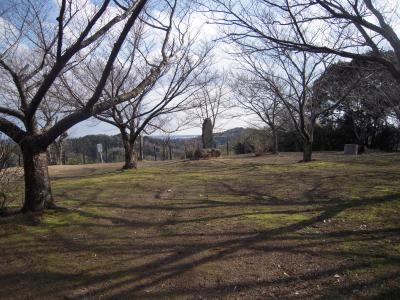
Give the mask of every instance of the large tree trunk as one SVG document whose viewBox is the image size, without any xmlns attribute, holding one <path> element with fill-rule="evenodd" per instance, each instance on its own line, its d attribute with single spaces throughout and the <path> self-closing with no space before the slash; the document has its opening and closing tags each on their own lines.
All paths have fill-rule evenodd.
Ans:
<svg viewBox="0 0 400 300">
<path fill-rule="evenodd" d="M 303 162 L 310 162 L 312 159 L 312 142 L 308 141 L 304 141 L 303 146 Z"/>
<path fill-rule="evenodd" d="M 54 205 L 51 189 L 50 180 L 48 170 L 48 163 L 46 151 L 36 153 L 26 149 L 23 150 L 24 167 L 25 189 L 25 200 L 23 208 L 23 212 L 30 212 L 43 211 L 44 209 L 53 207 Z"/>
<path fill-rule="evenodd" d="M 125 163 L 123 167 L 123 169 L 132 169 L 137 168 L 136 155 L 135 157 L 134 147 L 134 143 L 130 143 L 129 138 L 123 135 L 122 134 L 123 143 L 125 154 Z"/>
<path fill-rule="evenodd" d="M 273 127 L 272 130 L 272 134 L 273 144 L 272 153 L 274 154 L 278 154 L 278 135 L 275 127 Z"/>
</svg>

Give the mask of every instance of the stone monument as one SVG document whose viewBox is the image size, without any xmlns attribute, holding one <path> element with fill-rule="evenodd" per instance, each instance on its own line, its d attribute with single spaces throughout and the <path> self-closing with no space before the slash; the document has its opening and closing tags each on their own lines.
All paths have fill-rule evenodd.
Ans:
<svg viewBox="0 0 400 300">
<path fill-rule="evenodd" d="M 210 118 L 206 118 L 203 123 L 202 130 L 202 137 L 203 147 L 204 149 L 213 148 L 213 126 L 212 122 Z"/>
</svg>

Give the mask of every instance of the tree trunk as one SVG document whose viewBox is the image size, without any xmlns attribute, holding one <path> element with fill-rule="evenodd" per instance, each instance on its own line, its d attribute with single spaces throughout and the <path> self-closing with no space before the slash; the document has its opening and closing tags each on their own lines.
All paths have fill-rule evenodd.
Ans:
<svg viewBox="0 0 400 300">
<path fill-rule="evenodd" d="M 52 150 L 51 148 L 53 147 L 49 146 L 46 152 L 46 154 L 47 160 L 49 165 L 53 165 Z"/>
<path fill-rule="evenodd" d="M 46 151 L 37 153 L 25 149 L 23 152 L 24 166 L 25 190 L 25 200 L 23 208 L 23 212 L 30 212 L 43 211 L 44 209 L 53 207 L 54 205 L 51 189 L 48 168 L 48 163 Z"/>
<path fill-rule="evenodd" d="M 62 160 L 63 152 L 63 142 L 61 141 L 57 141 L 55 142 L 56 154 L 56 164 L 58 165 L 62 165 L 63 163 L 63 158 Z"/>
<path fill-rule="evenodd" d="M 308 141 L 304 141 L 303 148 L 303 162 L 310 162 L 312 159 L 312 142 Z"/>
<path fill-rule="evenodd" d="M 275 127 L 273 127 L 272 130 L 272 136 L 273 142 L 272 153 L 274 154 L 278 154 L 278 135 Z"/>
<path fill-rule="evenodd" d="M 124 139 L 123 137 L 123 142 L 125 154 L 125 163 L 123 167 L 123 169 L 132 169 L 137 168 L 137 163 L 135 157 L 134 148 L 133 150 L 133 145 L 128 139 Z"/>
<path fill-rule="evenodd" d="M 62 157 L 62 164 L 65 165 L 67 164 L 68 159 L 66 151 L 64 149 Z"/>
<path fill-rule="evenodd" d="M 141 162 L 144 158 L 144 153 L 143 155 L 144 148 L 143 150 L 144 144 L 143 137 L 144 136 L 140 135 L 139 140 L 140 141 L 139 144 L 139 159 Z"/>
<path fill-rule="evenodd" d="M 166 159 L 166 147 L 164 143 L 163 144 L 162 146 L 163 152 L 162 160 L 165 161 Z"/>
</svg>

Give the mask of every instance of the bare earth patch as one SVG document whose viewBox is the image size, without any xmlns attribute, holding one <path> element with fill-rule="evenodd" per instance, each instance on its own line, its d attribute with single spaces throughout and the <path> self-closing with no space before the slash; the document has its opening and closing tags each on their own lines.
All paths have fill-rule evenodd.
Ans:
<svg viewBox="0 0 400 300">
<path fill-rule="evenodd" d="M 57 203 L 62 209 L 49 211 L 41 216 L 16 216 L 0 220 L 0 299 L 245 299 L 279 298 L 284 299 L 395 299 L 400 297 L 400 154 L 372 154 L 355 157 L 344 156 L 338 153 L 317 153 L 313 162 L 299 164 L 300 154 L 289 153 L 277 156 L 225 158 L 205 161 L 148 162 L 131 171 L 119 171 L 121 164 L 54 167 L 50 170 L 53 178 L 53 189 Z"/>
</svg>

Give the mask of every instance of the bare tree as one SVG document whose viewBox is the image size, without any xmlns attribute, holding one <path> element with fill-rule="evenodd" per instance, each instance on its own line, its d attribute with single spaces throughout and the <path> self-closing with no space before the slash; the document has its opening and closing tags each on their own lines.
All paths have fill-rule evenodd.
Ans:
<svg viewBox="0 0 400 300">
<path fill-rule="evenodd" d="M 197 120 L 202 124 L 206 118 L 211 120 L 212 124 L 212 128 L 215 129 L 218 117 L 223 113 L 226 108 L 225 106 L 226 98 L 228 93 L 227 78 L 225 72 L 222 70 L 221 72 L 217 71 L 211 67 L 208 67 L 204 72 L 199 80 L 199 85 L 201 88 L 195 94 L 193 98 L 194 113 Z"/>
<path fill-rule="evenodd" d="M 68 136 L 68 132 L 65 132 L 59 136 L 49 147 L 48 149 L 49 163 L 51 164 L 58 165 L 62 165 L 66 163 L 65 148 L 64 150 L 65 145 L 65 141 Z"/>
<path fill-rule="evenodd" d="M 110 108 L 115 105 L 136 97 L 155 81 L 163 71 L 171 58 L 168 51 L 173 43 L 168 41 L 163 44 L 160 58 L 146 75 L 128 92 L 108 101 L 100 101 L 111 70 L 129 33 L 138 21 L 148 1 L 144 0 L 118 2 L 110 0 L 105 0 L 98 4 L 86 3 L 85 7 L 77 7 L 73 2 L 65 0 L 56 3 L 42 0 L 17 0 L 9 1 L 3 15 L 6 25 L 5 35 L 1 37 L 0 76 L 2 83 L 2 96 L 0 108 L 0 130 L 10 137 L 20 146 L 24 160 L 25 188 L 25 199 L 23 211 L 40 211 L 54 205 L 48 172 L 46 153 L 47 148 L 58 137 L 76 124 Z M 107 53 L 103 58 L 105 62 L 97 85 L 91 94 L 81 99 L 81 107 L 64 111 L 57 122 L 48 127 L 40 126 L 40 116 L 43 103 L 52 98 L 52 94 L 57 92 L 57 86 L 72 86 L 75 79 L 73 71 L 80 66 L 82 62 L 90 60 L 96 52 L 101 50 Z M 151 15 L 151 6 L 143 15 Z M 54 11 L 58 10 L 57 18 L 53 21 Z M 67 85 L 62 81 L 69 81 Z"/>
<path fill-rule="evenodd" d="M 162 160 L 171 160 L 173 159 L 172 152 L 172 139 L 170 135 L 170 134 L 167 133 L 163 138 L 162 141 Z"/>
<path fill-rule="evenodd" d="M 298 50 L 319 53 L 330 54 L 367 61 L 373 61 L 385 66 L 395 79 L 400 83 L 400 40 L 395 28 L 399 20 L 399 4 L 395 1 L 353 0 L 345 1 L 323 0 L 308 1 L 302 0 L 280 0 L 274 1 L 264 0 L 260 1 L 252 0 L 213 0 L 212 10 L 217 23 L 225 26 L 226 37 L 233 41 L 242 45 L 250 52 L 270 49 L 274 47 L 282 47 L 289 50 Z M 382 54 L 381 49 L 392 50 L 395 54 L 395 60 L 390 60 Z"/>
<path fill-rule="evenodd" d="M 137 97 L 119 105 L 117 105 L 97 116 L 97 118 L 115 126 L 120 130 L 125 152 L 125 162 L 124 169 L 136 168 L 137 164 L 135 159 L 134 146 L 139 136 L 143 132 L 147 134 L 156 130 L 164 131 L 165 124 L 171 121 L 165 116 L 182 111 L 187 109 L 189 101 L 193 95 L 199 88 L 196 79 L 201 73 L 209 52 L 209 48 L 204 48 L 201 53 L 194 54 L 188 45 L 186 45 L 181 57 L 177 58 L 169 67 L 168 71 L 159 78 L 156 82 Z M 119 91 L 123 91 L 123 87 Z"/>
<path fill-rule="evenodd" d="M 207 64 L 210 47 L 204 45 L 199 49 L 195 49 L 195 38 L 188 36 L 188 27 L 184 30 L 178 28 L 177 32 L 180 36 L 179 41 L 179 45 L 176 44 L 175 54 L 168 67 L 160 76 L 139 95 L 122 104 L 118 104 L 98 115 L 97 118 L 115 126 L 120 130 L 125 152 L 125 162 L 124 169 L 137 168 L 136 157 L 134 151 L 134 146 L 137 139 L 143 132 L 147 134 L 156 130 L 164 130 L 165 125 L 169 120 L 165 116 L 179 112 L 187 109 L 188 102 L 201 87 L 198 84 L 197 80 Z M 132 52 L 129 57 L 132 60 L 127 68 L 122 67 L 113 70 L 109 79 L 109 83 L 105 89 L 105 94 L 111 99 L 126 92 L 137 79 L 137 71 L 132 72 L 133 60 L 135 56 Z M 132 51 L 139 51 L 142 55 L 143 53 L 136 45 Z M 168 31 L 172 24 L 170 23 L 164 26 Z M 145 56 L 145 62 L 149 65 L 148 59 Z"/>
<path fill-rule="evenodd" d="M 258 63 L 254 65 L 254 74 L 258 76 L 259 80 L 263 80 L 270 93 L 273 93 L 284 105 L 292 122 L 303 142 L 303 162 L 311 161 L 312 157 L 312 146 L 315 126 L 319 117 L 333 111 L 346 97 L 354 87 L 353 85 L 343 91 L 341 95 L 333 98 L 326 89 L 326 87 L 320 79 L 324 72 L 329 69 L 331 59 L 326 55 L 309 54 L 305 52 L 294 52 L 283 50 L 277 50 L 276 54 L 267 57 L 264 62 L 259 58 Z"/>
<path fill-rule="evenodd" d="M 171 57 L 166 68 L 160 73 L 156 79 L 139 94 L 123 103 L 118 103 L 106 110 L 96 115 L 97 118 L 118 128 L 121 134 L 125 152 L 125 162 L 124 169 L 137 168 L 136 155 L 134 151 L 134 146 L 137 139 L 143 131 L 147 134 L 163 127 L 166 120 L 163 116 L 185 109 L 185 104 L 194 91 L 198 89 L 195 80 L 201 72 L 210 50 L 208 45 L 195 43 L 198 35 L 191 30 L 190 23 L 191 7 L 184 5 L 179 6 L 177 1 L 165 1 L 165 4 L 157 16 L 146 15 L 132 30 L 126 41 L 126 45 L 121 51 L 122 55 L 117 60 L 111 71 L 100 100 L 102 102 L 109 102 L 129 92 L 135 86 L 155 67 L 154 60 L 154 52 L 161 48 L 163 56 Z M 58 93 L 65 103 L 74 99 L 71 104 L 78 107 L 82 105 L 80 101 L 81 95 L 92 93 L 101 78 L 99 75 L 104 63 L 100 52 L 100 56 L 75 71 L 76 78 L 79 78 L 79 82 L 73 86 L 68 86 Z M 164 39 L 155 40 L 151 38 L 148 33 L 155 30 L 164 32 Z M 173 44 L 169 45 L 169 40 L 173 38 Z"/>
<path fill-rule="evenodd" d="M 227 100 L 229 92 L 228 84 L 226 74 L 224 70 L 220 71 L 217 71 L 210 61 L 208 67 L 203 72 L 198 80 L 199 90 L 193 95 L 192 104 L 192 109 L 188 111 L 188 119 L 190 119 L 192 123 L 199 123 L 202 128 L 203 147 L 206 148 L 212 147 L 213 140 L 212 135 L 213 132 L 216 127 L 217 121 L 227 109 Z"/>
<path fill-rule="evenodd" d="M 285 108 L 280 98 L 270 87 L 264 80 L 257 75 L 258 72 L 257 67 L 250 59 L 247 68 L 247 72 L 243 72 L 236 76 L 233 87 L 235 94 L 235 101 L 237 106 L 245 112 L 246 116 L 256 116 L 259 121 L 270 129 L 272 137 L 272 150 L 273 154 L 278 154 L 278 133 L 283 127 L 286 122 Z"/>
</svg>

